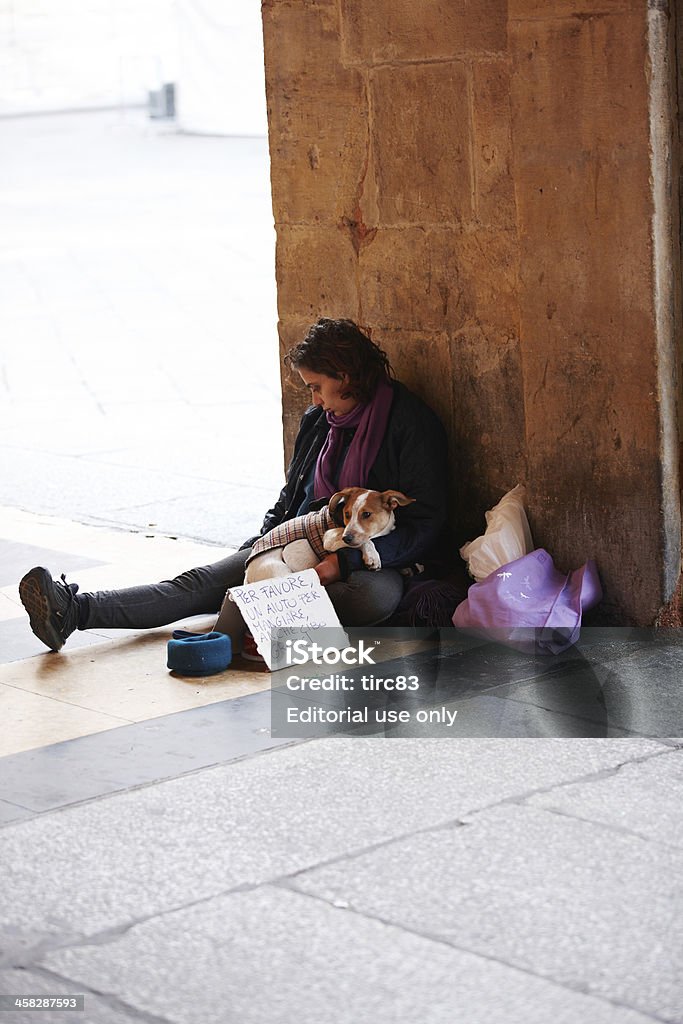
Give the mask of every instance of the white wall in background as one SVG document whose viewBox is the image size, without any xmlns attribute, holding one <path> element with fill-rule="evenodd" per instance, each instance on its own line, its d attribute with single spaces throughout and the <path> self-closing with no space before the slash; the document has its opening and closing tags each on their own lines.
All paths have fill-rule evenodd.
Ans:
<svg viewBox="0 0 683 1024">
<path fill-rule="evenodd" d="M 175 77 L 177 70 L 177 26 L 174 0 L 0 0 L 0 114 L 10 114 L 146 103 L 148 90 L 157 87 L 161 80 Z"/>
<path fill-rule="evenodd" d="M 183 130 L 217 135 L 266 135 L 267 128 L 261 11 L 260 0 L 177 0 L 179 39 L 179 58 L 177 98 L 178 123 Z"/>
<path fill-rule="evenodd" d="M 0 115 L 73 109 L 147 104 L 148 92 L 166 82 L 176 82 L 180 128 L 191 132 L 226 135 L 265 135 L 267 130 L 260 0 L 0 0 Z"/>
</svg>

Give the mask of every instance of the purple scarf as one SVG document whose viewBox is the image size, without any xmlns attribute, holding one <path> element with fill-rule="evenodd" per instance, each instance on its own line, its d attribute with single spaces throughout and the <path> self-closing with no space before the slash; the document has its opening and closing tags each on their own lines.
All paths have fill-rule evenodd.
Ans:
<svg viewBox="0 0 683 1024">
<path fill-rule="evenodd" d="M 377 456 L 384 436 L 393 399 L 393 390 L 388 378 L 382 378 L 379 383 L 372 399 L 366 404 L 360 404 L 342 417 L 328 411 L 326 417 L 330 428 L 325 442 L 317 460 L 314 483 L 314 498 L 329 497 L 338 490 L 352 486 L 367 486 L 368 476 Z M 334 472 L 343 447 L 343 430 L 356 427 L 355 433 L 342 467 L 338 485 L 334 481 Z"/>
</svg>

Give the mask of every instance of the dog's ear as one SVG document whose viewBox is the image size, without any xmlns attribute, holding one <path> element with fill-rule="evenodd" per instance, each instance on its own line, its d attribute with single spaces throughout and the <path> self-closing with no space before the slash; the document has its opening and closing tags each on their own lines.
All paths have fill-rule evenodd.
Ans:
<svg viewBox="0 0 683 1024">
<path fill-rule="evenodd" d="M 351 492 L 352 488 L 347 488 L 339 492 L 337 492 L 329 499 L 328 507 L 333 520 L 337 526 L 344 526 L 343 515 L 343 511 L 344 505 Z"/>
<path fill-rule="evenodd" d="M 388 509 L 393 511 L 398 506 L 406 506 L 416 501 L 416 499 L 408 497 L 400 491 L 394 490 L 387 490 L 382 493 L 382 499 L 383 503 Z"/>
<path fill-rule="evenodd" d="M 319 511 L 323 508 L 328 504 L 328 498 L 319 498 L 311 501 L 308 507 L 308 511 Z"/>
</svg>

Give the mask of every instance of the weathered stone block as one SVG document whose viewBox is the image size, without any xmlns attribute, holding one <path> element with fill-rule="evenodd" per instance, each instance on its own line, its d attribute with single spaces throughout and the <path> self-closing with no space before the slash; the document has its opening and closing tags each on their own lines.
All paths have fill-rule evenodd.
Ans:
<svg viewBox="0 0 683 1024">
<path fill-rule="evenodd" d="M 632 32 L 624 31 L 624 18 L 595 24 L 536 24 L 518 28 L 534 46 L 535 58 L 517 62 L 512 87 L 516 178 L 520 227 L 523 336 L 530 340 L 526 364 L 528 390 L 540 400 L 527 411 L 542 410 L 545 393 L 559 434 L 565 427 L 555 414 L 564 406 L 571 418 L 577 413 L 577 397 L 584 391 L 597 410 L 604 408 L 604 386 L 616 391 L 611 401 L 624 420 L 624 430 L 654 430 L 654 420 L 633 422 L 631 402 L 621 402 L 619 392 L 629 397 L 642 391 L 643 374 L 653 382 L 654 368 L 649 176 L 649 147 L 646 85 L 642 62 L 642 46 L 634 45 Z M 597 46 L 611 57 L 598 63 L 584 58 Z M 558 407 L 559 394 L 549 394 L 554 387 L 564 390 L 564 405 Z M 630 97 L 624 110 L 621 95 Z"/>
<path fill-rule="evenodd" d="M 643 60 L 647 50 L 645 14 L 589 19 L 570 19 L 516 24 L 511 29 L 514 46 L 513 74 L 511 84 L 513 118 L 525 129 L 524 141 L 529 151 L 517 149 L 525 161 L 548 157 L 551 164 L 559 154 L 567 153 L 571 159 L 582 160 L 587 152 L 603 148 L 605 144 L 626 143 L 637 133 L 636 143 L 640 145 L 643 136 L 648 134 L 648 101 L 646 71 Z M 545 137 L 537 134 L 541 126 L 549 131 Z"/>
<path fill-rule="evenodd" d="M 276 273 L 278 284 L 278 306 L 281 319 L 294 316 L 307 319 L 312 323 L 322 316 L 357 318 L 358 312 L 358 299 L 356 283 L 356 256 L 348 234 L 336 227 L 279 226 L 277 236 L 276 259 Z"/>
<path fill-rule="evenodd" d="M 368 146 L 368 116 L 365 83 L 358 70 L 346 68 L 341 64 L 339 25 L 335 6 L 279 4 L 264 6 L 263 13 L 273 206 L 276 223 L 338 223 L 343 217 L 354 219 Z"/>
<path fill-rule="evenodd" d="M 455 322 L 461 324 L 472 312 L 472 302 L 468 280 L 462 280 L 452 231 L 418 228 L 379 228 L 371 243 L 362 250 L 359 260 L 361 305 L 365 319 L 383 330 L 396 327 L 409 331 L 442 331 Z"/>
<path fill-rule="evenodd" d="M 645 8 L 640 0 L 507 0 L 509 21 L 524 19 L 549 19 L 567 17 L 585 18 L 598 17 L 605 15 L 642 11 L 645 15 Z"/>
<path fill-rule="evenodd" d="M 472 213 L 472 173 L 470 156 L 469 113 L 467 74 L 464 65 L 457 63 L 377 68 L 371 76 L 372 114 L 372 137 L 378 192 L 377 201 L 380 223 L 388 225 L 399 223 L 439 223 L 469 220 Z"/>
<path fill-rule="evenodd" d="M 454 238 L 458 261 L 461 268 L 461 279 L 467 285 L 474 324 L 486 332 L 492 330 L 506 337 L 516 337 L 518 332 L 519 313 L 518 302 L 518 281 L 519 263 L 518 240 L 515 233 L 482 230 L 469 231 Z"/>
<path fill-rule="evenodd" d="M 359 260 L 361 306 L 365 320 L 382 328 L 399 327 L 404 330 L 438 332 L 459 330 L 469 322 L 481 324 L 483 330 L 491 329 L 511 335 L 516 334 L 518 321 L 517 290 L 517 243 L 513 233 L 483 231 L 463 233 L 454 228 L 379 228 L 371 243 L 362 249 Z"/>
<path fill-rule="evenodd" d="M 478 222 L 486 225 L 509 229 L 515 226 L 515 202 L 512 172 L 510 88 L 510 63 L 506 60 L 474 62 L 472 70 L 473 80 L 473 135 L 472 139 L 475 192 L 475 216 Z"/>
<path fill-rule="evenodd" d="M 440 419 L 450 437 L 453 412 L 450 393 L 451 361 L 447 334 L 424 331 L 414 331 L 385 329 L 381 331 L 373 331 L 373 339 L 387 352 L 398 379 L 424 400 Z"/>
<path fill-rule="evenodd" d="M 484 514 L 505 492 L 526 479 L 526 450 L 523 373 L 520 345 L 516 337 L 496 332 L 473 323 L 457 333 L 451 340 L 451 361 L 450 400 L 453 410 L 451 464 L 457 492 L 458 523 L 457 538 L 460 544 L 484 531 Z"/>
<path fill-rule="evenodd" d="M 445 3 L 440 0 L 394 0 L 390 3 L 377 3 L 372 0 L 342 0 L 342 17 L 345 59 L 372 63 L 402 60 L 425 60 L 450 57 L 472 52 L 497 52 L 505 50 L 507 43 L 507 0 L 463 0 Z"/>
<path fill-rule="evenodd" d="M 656 397 L 656 369 L 651 238 L 651 206 L 646 66 L 647 50 L 643 16 L 620 15 L 608 19 L 516 22 L 510 33 L 516 56 L 512 82 L 514 168 L 520 240 L 520 333 L 523 355 L 531 510 L 540 543 L 546 542 L 564 566 L 573 567 L 592 555 L 614 587 L 609 599 L 634 621 L 647 622 L 659 603 L 660 490 L 656 473 L 659 421 Z M 627 524 L 636 530 L 627 546 L 617 539 L 608 519 L 616 501 Z"/>
<path fill-rule="evenodd" d="M 661 559 L 653 526 L 658 517 L 653 513 L 652 495 L 658 489 L 659 465 L 657 456 L 643 449 L 633 449 L 628 455 L 628 465 L 605 464 L 598 453 L 586 461 L 584 448 L 568 444 L 559 447 L 559 453 L 532 451 L 529 462 L 528 514 L 535 543 L 551 552 L 558 568 L 568 571 L 581 565 L 590 557 L 596 559 L 605 597 L 599 608 L 600 621 L 620 625 L 652 623 L 664 601 L 659 582 Z M 591 466 L 603 469 L 598 484 L 592 477 Z M 543 490 L 553 478 L 559 482 L 556 490 Z"/>
</svg>

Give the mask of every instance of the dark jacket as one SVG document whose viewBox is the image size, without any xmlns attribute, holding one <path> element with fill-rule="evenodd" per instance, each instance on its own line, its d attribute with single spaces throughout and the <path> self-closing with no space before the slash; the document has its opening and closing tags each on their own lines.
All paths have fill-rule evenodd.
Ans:
<svg viewBox="0 0 683 1024">
<path fill-rule="evenodd" d="M 436 416 L 423 401 L 398 382 L 392 381 L 394 396 L 385 435 L 367 481 L 367 488 L 379 490 L 396 489 L 417 500 L 412 504 L 396 510 L 396 529 L 386 536 L 374 541 L 384 567 L 399 569 L 413 564 L 443 558 L 444 552 L 437 549 L 443 537 L 447 516 L 447 445 L 445 431 Z M 305 480 L 323 445 L 329 429 L 325 414 L 321 407 L 312 406 L 303 414 L 285 484 L 275 505 L 266 513 L 260 535 L 297 514 L 303 500 Z M 343 579 L 352 571 L 363 567 L 360 551 L 344 548 L 338 553 Z M 242 546 L 250 546 L 256 538 L 252 538 Z"/>
</svg>

